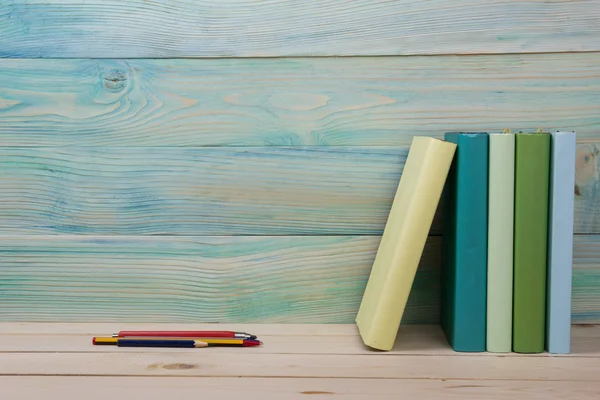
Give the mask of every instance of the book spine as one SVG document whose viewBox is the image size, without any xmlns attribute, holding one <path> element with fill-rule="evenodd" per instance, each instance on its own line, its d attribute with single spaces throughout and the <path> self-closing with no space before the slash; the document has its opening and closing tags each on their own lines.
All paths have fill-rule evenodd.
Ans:
<svg viewBox="0 0 600 400">
<path fill-rule="evenodd" d="M 521 353 L 539 353 L 545 350 L 545 327 L 547 252 L 549 178 L 550 150 L 550 134 L 516 134 L 515 175 L 515 217 L 514 240 L 513 351 Z"/>
<path fill-rule="evenodd" d="M 560 353 L 565 354 L 570 352 L 571 308 L 574 211 L 574 196 L 575 176 L 576 136 L 575 132 L 552 132 L 550 177 L 548 253 L 547 318 L 547 349 L 549 353 Z"/>
<path fill-rule="evenodd" d="M 437 139 L 422 137 L 414 137 L 409 152 L 375 258 L 358 312 L 355 320 L 364 344 L 375 349 L 388 351 L 393 347 L 416 273 L 451 163 L 455 153 L 456 145 Z"/>
<path fill-rule="evenodd" d="M 512 346 L 513 244 L 514 196 L 514 185 L 515 137 L 511 134 L 489 134 L 489 176 L 488 209 L 487 298 L 487 312 L 486 347 L 488 352 L 511 352 Z"/>
<path fill-rule="evenodd" d="M 446 287 L 443 293 L 443 303 L 448 302 L 450 307 L 443 307 L 442 326 L 446 333 L 450 344 L 455 351 L 476 352 L 486 351 L 486 308 L 487 286 L 487 235 L 488 177 L 488 135 L 484 133 L 446 134 L 446 140 L 457 142 L 456 161 L 451 172 L 453 176 L 451 182 L 454 186 L 448 193 L 451 197 L 446 212 L 450 214 L 443 238 L 443 272 L 442 285 Z"/>
</svg>

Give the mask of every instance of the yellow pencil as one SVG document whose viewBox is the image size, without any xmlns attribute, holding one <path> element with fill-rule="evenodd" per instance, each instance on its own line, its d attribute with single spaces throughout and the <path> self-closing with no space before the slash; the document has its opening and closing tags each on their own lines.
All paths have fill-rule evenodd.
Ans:
<svg viewBox="0 0 600 400">
<path fill-rule="evenodd" d="M 183 338 L 169 337 L 165 338 L 147 337 L 128 337 L 125 339 L 134 339 L 139 341 L 148 340 L 194 340 L 203 342 L 209 345 L 237 346 L 246 347 L 250 344 L 251 345 L 255 342 L 261 343 L 257 340 L 226 338 Z M 93 337 L 93 344 L 98 345 L 117 345 L 119 340 L 123 340 L 126 338 L 108 337 Z"/>
</svg>

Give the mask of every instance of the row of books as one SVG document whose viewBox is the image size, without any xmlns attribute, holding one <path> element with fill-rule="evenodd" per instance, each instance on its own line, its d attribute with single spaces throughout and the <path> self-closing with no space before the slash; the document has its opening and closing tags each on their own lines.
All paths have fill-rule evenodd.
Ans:
<svg viewBox="0 0 600 400">
<path fill-rule="evenodd" d="M 441 325 L 452 348 L 457 351 L 477 351 L 538 353 L 547 350 L 552 353 L 570 352 L 571 287 L 575 162 L 575 132 L 498 133 L 457 132 L 445 134 L 445 140 L 414 136 L 357 315 L 356 322 L 364 344 L 380 350 L 390 350 L 393 346 L 428 234 L 439 203 L 443 202 Z"/>
<path fill-rule="evenodd" d="M 457 351 L 475 351 L 537 353 L 547 350 L 552 353 L 569 353 L 571 314 L 571 283 L 576 139 L 574 131 L 549 133 L 447 133 L 444 139 L 457 144 L 456 156 L 450 169 L 443 199 L 443 232 L 441 324 L 452 347 Z"/>
</svg>

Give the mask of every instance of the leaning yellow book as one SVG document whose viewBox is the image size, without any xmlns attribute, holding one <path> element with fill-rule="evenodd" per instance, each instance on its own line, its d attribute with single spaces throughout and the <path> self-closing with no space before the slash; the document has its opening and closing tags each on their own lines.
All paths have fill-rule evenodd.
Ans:
<svg viewBox="0 0 600 400">
<path fill-rule="evenodd" d="M 405 164 L 364 293 L 356 319 L 357 325 L 364 344 L 370 347 L 381 350 L 391 350 L 394 344 L 420 259 L 433 221 L 456 150 L 456 144 L 429 137 L 414 137 Z"/>
</svg>

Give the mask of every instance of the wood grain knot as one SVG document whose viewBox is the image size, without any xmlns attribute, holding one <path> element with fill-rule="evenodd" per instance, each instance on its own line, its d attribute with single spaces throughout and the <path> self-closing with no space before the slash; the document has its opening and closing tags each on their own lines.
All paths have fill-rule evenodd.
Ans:
<svg viewBox="0 0 600 400">
<path fill-rule="evenodd" d="M 600 149 L 592 144 L 587 146 L 582 146 L 577 148 L 576 157 L 576 184 L 575 193 L 577 194 L 584 185 L 592 183 L 598 179 L 597 159 Z"/>
<path fill-rule="evenodd" d="M 198 365 L 194 364 L 180 363 L 175 363 L 171 364 L 166 364 L 162 365 L 162 368 L 172 370 L 185 370 L 198 368 Z"/>
<path fill-rule="evenodd" d="M 128 79 L 127 75 L 125 71 L 116 69 L 112 69 L 103 75 L 102 80 L 103 78 L 103 84 L 106 89 L 112 92 L 119 92 L 126 88 Z"/>
</svg>

